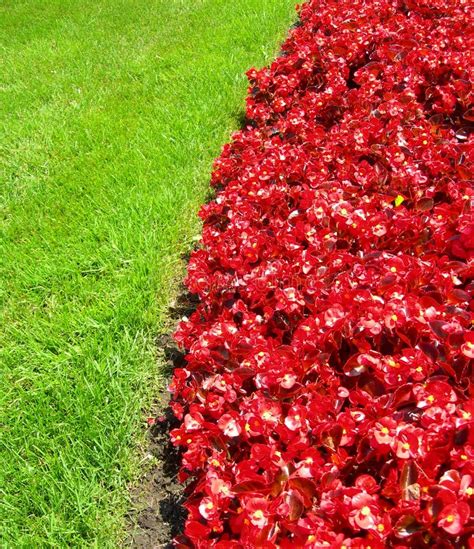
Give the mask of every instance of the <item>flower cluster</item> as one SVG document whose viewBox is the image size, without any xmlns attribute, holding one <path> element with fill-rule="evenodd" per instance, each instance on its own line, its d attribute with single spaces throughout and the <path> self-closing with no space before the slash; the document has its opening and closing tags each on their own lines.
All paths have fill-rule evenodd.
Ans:
<svg viewBox="0 0 474 549">
<path fill-rule="evenodd" d="M 185 368 L 176 369 L 171 386 L 173 411 L 182 423 L 171 434 L 173 443 L 183 449 L 180 479 L 189 481 L 186 505 L 188 516 L 184 535 L 175 541 L 181 548 L 379 548 L 436 547 L 440 549 L 474 547 L 474 397 L 472 385 L 474 358 L 474 262 L 473 111 L 474 39 L 467 0 L 309 0 L 300 7 L 298 24 L 293 27 L 280 55 L 269 68 L 249 71 L 248 125 L 225 146 L 212 175 L 217 197 L 202 208 L 203 227 L 202 246 L 191 257 L 186 285 L 201 299 L 197 310 L 180 324 L 175 339 L 187 352 Z"/>
</svg>

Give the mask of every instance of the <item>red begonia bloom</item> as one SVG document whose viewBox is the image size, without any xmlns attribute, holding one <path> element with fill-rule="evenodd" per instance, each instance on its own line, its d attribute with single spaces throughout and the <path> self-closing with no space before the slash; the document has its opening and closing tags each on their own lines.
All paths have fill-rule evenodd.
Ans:
<svg viewBox="0 0 474 549">
<path fill-rule="evenodd" d="M 186 367 L 176 369 L 171 383 L 172 409 L 181 425 L 170 433 L 172 442 L 182 450 L 181 480 L 190 480 L 185 506 L 189 514 L 179 547 L 214 548 L 406 548 L 411 547 L 474 548 L 474 385 L 474 270 L 473 23 L 468 0 L 307 0 L 299 9 L 299 22 L 291 31 L 279 57 L 268 67 L 248 72 L 247 124 L 223 149 L 211 177 L 217 196 L 200 210 L 204 225 L 200 248 L 191 255 L 186 283 L 200 301 L 196 311 L 179 325 L 175 339 L 186 352 Z"/>
</svg>

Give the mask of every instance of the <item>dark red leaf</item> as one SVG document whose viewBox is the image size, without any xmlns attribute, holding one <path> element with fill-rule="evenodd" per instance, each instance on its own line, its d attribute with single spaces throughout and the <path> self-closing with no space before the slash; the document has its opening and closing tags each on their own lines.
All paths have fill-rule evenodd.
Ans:
<svg viewBox="0 0 474 549">
<path fill-rule="evenodd" d="M 298 520 L 304 512 L 304 505 L 301 497 L 296 491 L 292 490 L 288 494 L 289 516 L 289 520 L 292 521 Z"/>
<path fill-rule="evenodd" d="M 261 494 L 266 493 L 270 491 L 270 487 L 265 483 L 253 480 L 248 481 L 244 481 L 233 486 L 232 491 L 237 494 Z"/>
<path fill-rule="evenodd" d="M 408 500 L 415 500 L 419 499 L 420 495 L 420 489 L 419 485 L 415 484 L 417 480 L 418 476 L 418 472 L 416 467 L 412 461 L 408 461 L 403 465 L 400 477 L 400 486 L 402 490 L 403 499 Z"/>
<path fill-rule="evenodd" d="M 396 533 L 397 537 L 404 539 L 409 537 L 423 529 L 422 526 L 417 520 L 414 516 L 408 515 L 401 518 L 395 525 L 394 530 Z"/>
</svg>

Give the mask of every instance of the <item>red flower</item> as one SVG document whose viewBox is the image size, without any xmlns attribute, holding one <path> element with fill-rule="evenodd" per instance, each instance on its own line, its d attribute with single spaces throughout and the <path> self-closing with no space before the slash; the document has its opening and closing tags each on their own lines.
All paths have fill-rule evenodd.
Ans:
<svg viewBox="0 0 474 549">
<path fill-rule="evenodd" d="M 218 421 L 218 425 L 225 435 L 229 437 L 238 437 L 242 430 L 237 418 L 233 415 L 228 414 L 224 414 Z"/>
<path fill-rule="evenodd" d="M 463 502 L 458 502 L 460 503 L 447 505 L 441 512 L 438 517 L 438 526 L 450 534 L 457 535 L 461 532 L 468 520 L 470 515 L 470 508 L 468 504 Z"/>
<path fill-rule="evenodd" d="M 232 498 L 231 483 L 227 482 L 219 478 L 215 478 L 211 480 L 210 487 L 210 491 L 214 496 L 224 498 Z"/>
<path fill-rule="evenodd" d="M 397 422 L 390 418 L 384 418 L 376 423 L 372 432 L 373 439 L 373 444 L 377 446 L 390 446 L 393 442 L 396 432 Z"/>
<path fill-rule="evenodd" d="M 268 521 L 268 503 L 265 499 L 261 498 L 252 498 L 246 501 L 246 510 L 248 518 L 253 525 L 260 529 L 267 525 Z"/>
<path fill-rule="evenodd" d="M 469 358 L 474 358 L 474 333 L 470 332 L 465 334 L 464 337 L 465 342 L 461 347 L 463 354 Z"/>
<path fill-rule="evenodd" d="M 287 416 L 284 421 L 286 427 L 292 431 L 303 429 L 306 424 L 306 409 L 301 406 L 293 406 L 289 411 Z"/>
<path fill-rule="evenodd" d="M 474 401 L 472 397 L 474 296 L 473 177 L 474 168 L 472 83 L 474 68 L 468 47 L 473 39 L 465 0 L 306 0 L 299 9 L 299 20 L 282 47 L 283 53 L 268 67 L 247 72 L 250 80 L 245 127 L 235 133 L 215 163 L 212 182 L 217 194 L 199 213 L 204 222 L 201 243 L 190 259 L 186 285 L 200 299 L 196 311 L 180 323 L 175 338 L 185 353 L 186 367 L 176 369 L 171 383 L 172 409 L 181 425 L 171 432 L 171 440 L 181 451 L 180 479 L 191 482 L 185 505 L 189 513 L 181 546 L 198 548 L 277 547 L 367 548 L 439 546 L 447 549 L 469 545 L 474 525 Z"/>
<path fill-rule="evenodd" d="M 375 498 L 364 492 L 362 492 L 352 497 L 351 503 L 353 510 L 349 515 L 349 519 L 354 528 L 360 528 L 366 530 L 374 529 L 380 522 L 379 516 L 380 511 L 375 502 Z"/>
<path fill-rule="evenodd" d="M 213 499 L 214 498 L 206 497 L 201 500 L 199 507 L 199 511 L 203 518 L 207 520 L 211 520 L 217 517 L 219 513 L 218 507 Z"/>
</svg>

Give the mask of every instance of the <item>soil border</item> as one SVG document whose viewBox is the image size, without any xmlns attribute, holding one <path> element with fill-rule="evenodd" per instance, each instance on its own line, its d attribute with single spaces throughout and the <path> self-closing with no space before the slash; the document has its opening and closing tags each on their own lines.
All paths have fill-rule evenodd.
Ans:
<svg viewBox="0 0 474 549">
<path fill-rule="evenodd" d="M 136 549 L 171 549 L 173 545 L 172 540 L 183 531 L 187 513 L 182 504 L 185 500 L 185 486 L 177 478 L 181 460 L 179 451 L 171 444 L 169 432 L 180 424 L 169 406 L 170 396 L 167 387 L 175 368 L 185 367 L 185 355 L 178 348 L 171 334 L 165 334 L 157 338 L 156 345 L 161 357 L 160 366 L 164 381 L 164 386 L 157 396 L 151 411 L 150 424 L 147 434 L 147 446 L 145 452 L 153 464 L 130 490 L 132 506 L 127 516 L 128 533 L 124 546 Z M 168 317 L 174 326 L 184 316 L 189 316 L 197 307 L 198 301 L 182 284 L 175 305 L 169 308 Z"/>
</svg>

